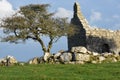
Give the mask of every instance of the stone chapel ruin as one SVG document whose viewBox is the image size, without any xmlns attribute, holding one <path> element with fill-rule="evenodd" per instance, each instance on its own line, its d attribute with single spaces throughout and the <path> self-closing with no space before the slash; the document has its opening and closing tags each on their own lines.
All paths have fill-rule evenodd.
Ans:
<svg viewBox="0 0 120 80">
<path fill-rule="evenodd" d="M 107 52 L 111 52 L 120 54 L 120 30 L 115 31 L 102 29 L 98 28 L 93 28 L 89 25 L 87 21 L 82 14 L 82 12 L 81 12 L 79 3 L 75 2 L 74 7 L 74 15 L 72 19 L 71 18 L 71 23 L 75 25 L 77 25 L 75 26 L 79 29 L 77 31 L 78 33 L 73 36 L 69 37 L 68 38 L 68 48 L 70 51 L 72 47 L 82 46 L 87 48 L 90 51 L 101 53 Z"/>
</svg>

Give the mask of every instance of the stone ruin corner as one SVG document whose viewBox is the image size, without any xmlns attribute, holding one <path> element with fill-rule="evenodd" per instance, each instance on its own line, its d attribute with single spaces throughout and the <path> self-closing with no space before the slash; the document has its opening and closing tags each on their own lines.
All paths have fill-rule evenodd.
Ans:
<svg viewBox="0 0 120 80">
<path fill-rule="evenodd" d="M 78 34 L 74 34 L 76 35 L 69 37 L 68 35 L 68 50 L 71 50 L 73 46 L 74 47 L 81 46 L 86 47 L 89 51 L 101 53 L 108 52 L 120 53 L 120 30 L 115 31 L 109 30 L 104 29 L 96 28 L 91 27 L 86 19 L 83 15 L 81 9 L 80 11 L 80 6 L 78 2 L 75 2 L 74 5 L 73 10 L 74 8 L 74 14 L 72 20 L 71 18 L 71 23 L 75 25 L 76 25 L 77 29 L 78 28 L 77 32 L 78 30 Z"/>
</svg>

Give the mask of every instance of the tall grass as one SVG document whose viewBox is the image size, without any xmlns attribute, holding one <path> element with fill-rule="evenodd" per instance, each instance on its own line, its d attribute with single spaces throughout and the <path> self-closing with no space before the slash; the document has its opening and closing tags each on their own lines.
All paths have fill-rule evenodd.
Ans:
<svg viewBox="0 0 120 80">
<path fill-rule="evenodd" d="M 47 64 L 33 65 L 17 66 L 1 67 L 0 68 L 0 80 L 120 80 L 120 62 L 116 63 L 109 63 L 97 64 L 93 64 L 77 65 L 79 64 L 75 65 L 69 64 L 64 65 L 60 64 Z"/>
</svg>

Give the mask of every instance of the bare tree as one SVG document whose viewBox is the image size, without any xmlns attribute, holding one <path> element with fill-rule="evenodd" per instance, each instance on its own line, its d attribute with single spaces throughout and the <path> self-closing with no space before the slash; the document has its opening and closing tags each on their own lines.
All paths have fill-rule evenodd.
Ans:
<svg viewBox="0 0 120 80">
<path fill-rule="evenodd" d="M 10 17 L 8 17 L 4 19 L 3 20 L 2 25 L 1 23 L 1 28 L 3 28 L 3 32 L 7 35 L 1 39 L 3 40 L 1 41 L 17 43 L 23 41 L 25 41 L 29 39 L 33 39 L 35 41 L 39 42 L 41 46 L 45 56 L 47 53 L 49 56 L 50 52 L 50 51 L 54 42 L 55 42 L 60 38 L 63 36 L 72 35 L 75 33 L 74 28 L 71 26 L 74 26 L 70 24 L 66 21 L 68 20 L 64 18 L 54 18 L 53 15 L 54 15 L 53 13 L 49 13 L 48 10 L 48 6 L 50 5 L 46 4 L 42 4 L 36 5 L 31 4 L 31 5 L 24 6 L 20 8 L 20 9 L 17 13 Z M 41 37 L 43 36 L 47 36 L 48 37 L 50 41 L 49 41 L 47 46 L 45 46 L 45 42 L 43 41 Z"/>
</svg>

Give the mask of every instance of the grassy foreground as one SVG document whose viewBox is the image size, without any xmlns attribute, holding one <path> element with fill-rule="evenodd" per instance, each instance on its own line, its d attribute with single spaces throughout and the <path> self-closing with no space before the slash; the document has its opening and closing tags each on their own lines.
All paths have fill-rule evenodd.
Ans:
<svg viewBox="0 0 120 80">
<path fill-rule="evenodd" d="M 111 63 L 95 64 L 91 64 L 79 65 L 65 64 L 67 65 L 57 64 L 47 64 L 33 65 L 17 66 L 4 67 L 0 67 L 0 80 L 120 80 L 120 62 L 116 63 Z"/>
</svg>

